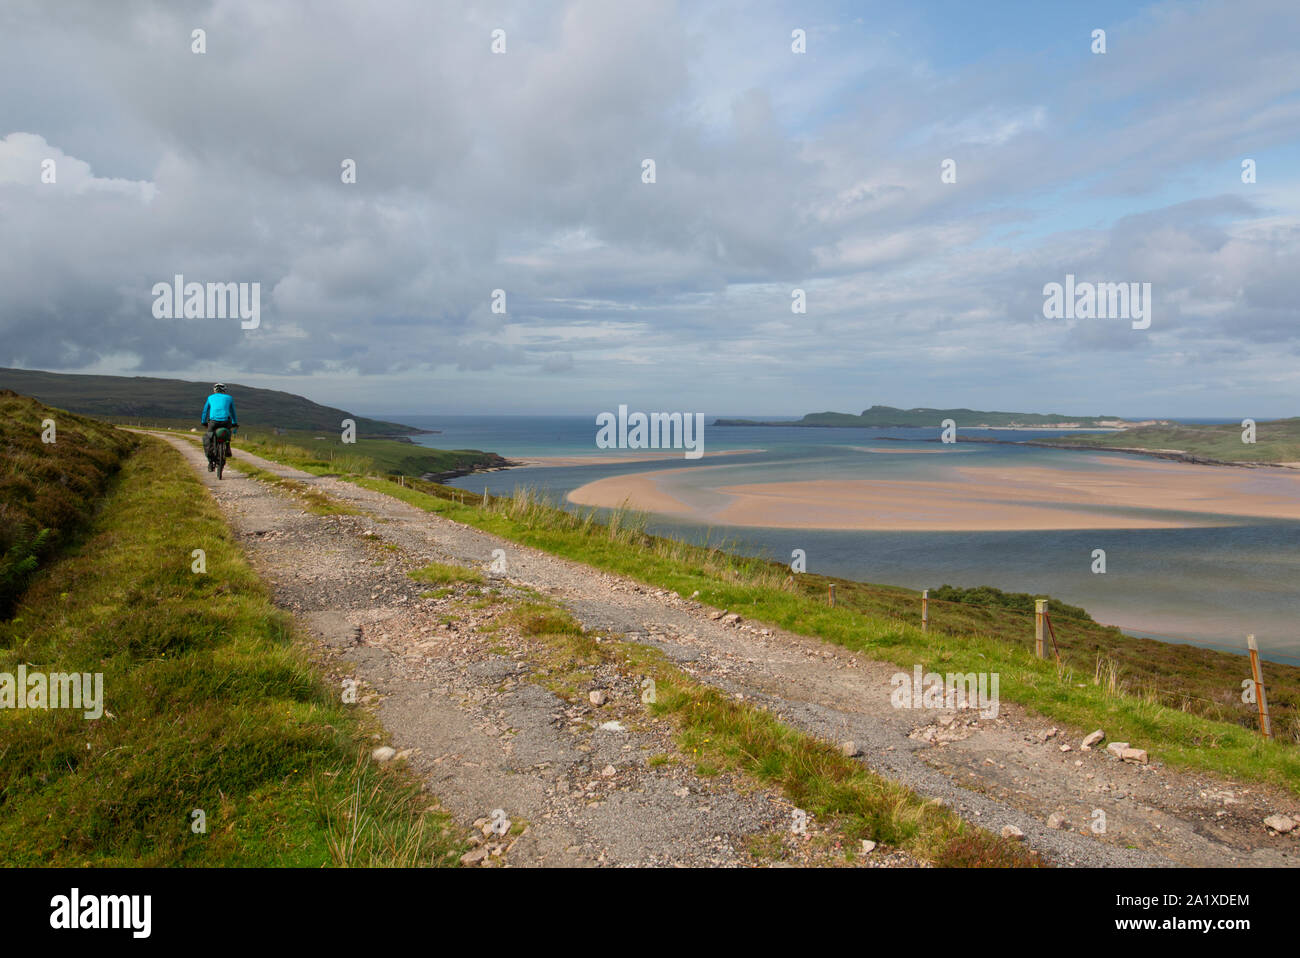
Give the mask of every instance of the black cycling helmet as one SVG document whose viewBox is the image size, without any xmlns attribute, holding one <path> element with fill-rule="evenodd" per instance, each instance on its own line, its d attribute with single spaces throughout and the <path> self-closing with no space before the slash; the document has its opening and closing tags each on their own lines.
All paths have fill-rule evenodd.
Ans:
<svg viewBox="0 0 1300 958">
<path fill-rule="evenodd" d="M 221 393 L 226 392 L 226 384 L 218 382 L 213 387 L 214 392 Z"/>
</svg>

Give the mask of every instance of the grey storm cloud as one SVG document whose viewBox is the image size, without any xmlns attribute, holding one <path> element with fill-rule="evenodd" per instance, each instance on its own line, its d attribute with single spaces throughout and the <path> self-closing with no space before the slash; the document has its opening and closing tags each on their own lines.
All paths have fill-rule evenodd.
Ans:
<svg viewBox="0 0 1300 958">
<path fill-rule="evenodd" d="M 883 363 L 877 400 L 975 402 L 947 392 L 962 364 L 1025 365 L 1026 409 L 1051 398 L 1054 366 L 1096 354 L 1098 397 L 1145 369 L 1153 403 L 1185 374 L 1187 356 L 1243 363 L 1295 351 L 1300 334 L 1291 286 L 1300 258 L 1296 170 L 1267 169 L 1251 188 L 1235 180 L 1240 157 L 1296 144 L 1300 131 L 1300 81 L 1293 69 L 1300 14 L 1281 3 L 1199 4 L 1197 17 L 1161 4 L 1112 27 L 1115 53 L 1068 69 L 1036 55 L 945 69 L 918 66 L 867 27 L 819 27 L 835 10 L 806 15 L 814 41 L 835 52 L 796 64 L 787 46 L 794 11 L 590 2 L 531 5 L 205 2 L 12 2 L 0 14 L 0 365 L 170 373 L 213 364 L 270 379 L 355 374 L 384 381 L 388 409 L 436 370 L 443 381 L 482 374 L 538 384 L 539 395 L 603 395 L 624 376 L 660 370 L 664 391 L 701 401 L 710 387 L 726 392 L 729 410 L 830 407 L 861 408 L 861 363 Z M 1116 324 L 1051 321 L 1042 316 L 1042 286 L 1069 273 L 1155 285 L 1157 315 L 1148 336 Z M 252 331 L 221 320 L 156 320 L 150 289 L 179 273 L 193 281 L 260 283 L 263 321 Z M 806 289 L 808 314 L 790 313 L 792 288 Z M 956 158 L 957 184 L 940 182 L 940 160 Z M 490 32 L 505 29 L 507 53 L 491 54 Z M 491 311 L 492 290 L 508 293 L 506 314 Z M 207 52 L 191 53 L 192 30 L 205 30 Z M 641 182 L 643 159 L 655 160 L 656 183 Z M 356 184 L 341 182 L 343 161 L 356 161 Z M 54 160 L 57 182 L 42 183 L 43 161 Z"/>
</svg>

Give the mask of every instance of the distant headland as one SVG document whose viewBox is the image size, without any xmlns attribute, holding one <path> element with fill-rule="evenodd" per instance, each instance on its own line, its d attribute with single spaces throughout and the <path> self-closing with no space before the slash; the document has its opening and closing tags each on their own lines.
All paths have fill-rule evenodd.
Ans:
<svg viewBox="0 0 1300 958">
<path fill-rule="evenodd" d="M 762 421 L 739 419 L 716 419 L 714 426 L 884 427 L 939 427 L 944 419 L 950 419 L 960 428 L 1003 428 L 1102 429 L 1119 430 L 1148 425 L 1167 424 L 1165 420 L 1130 421 L 1117 416 L 1072 416 L 1056 414 L 986 411 L 958 408 L 947 409 L 923 408 L 902 409 L 888 406 L 874 405 L 859 414 L 828 412 L 810 413 L 795 421 Z"/>
</svg>

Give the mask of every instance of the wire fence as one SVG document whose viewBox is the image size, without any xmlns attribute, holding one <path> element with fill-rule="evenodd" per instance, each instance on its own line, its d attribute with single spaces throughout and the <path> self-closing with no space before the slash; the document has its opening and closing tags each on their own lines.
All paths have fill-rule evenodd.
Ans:
<svg viewBox="0 0 1300 958">
<path fill-rule="evenodd" d="M 1039 600 L 1041 607 L 1031 610 L 1000 605 L 996 606 L 930 597 L 927 589 L 920 598 L 920 620 L 923 631 L 935 624 L 930 617 L 931 605 L 946 606 L 964 611 L 977 610 L 1002 615 L 1035 616 L 1035 651 L 1042 657 L 1046 657 L 1042 639 L 1049 636 L 1058 669 L 1063 667 L 1058 640 L 1050 613 L 1049 600 Z M 1184 706 L 1191 703 L 1201 703 L 1220 715 L 1232 715 L 1235 705 L 1252 703 L 1244 699 L 1237 703 L 1235 691 L 1224 700 L 1216 700 L 1177 690 L 1161 689 L 1151 680 L 1137 692 L 1153 700 Z M 1273 738 L 1266 698 L 1268 687 L 1262 680 L 1262 672 L 1255 672 L 1260 666 L 1252 650 L 1252 677 L 1259 713 L 1259 730 L 1264 737 Z M 1066 617 L 1063 624 L 1085 628 L 1119 629 L 1123 627 Z M 1144 636 L 1155 636 L 1194 646 L 1199 643 L 1189 637 L 1165 634 L 1142 629 Z M 899 622 L 912 623 L 912 617 L 902 610 L 891 611 L 887 615 Z M 830 605 L 836 605 L 834 585 L 829 590 Z M 1111 677 L 1112 686 L 1118 684 L 1117 674 Z M 899 597 L 893 593 L 889 597 L 897 601 Z"/>
</svg>

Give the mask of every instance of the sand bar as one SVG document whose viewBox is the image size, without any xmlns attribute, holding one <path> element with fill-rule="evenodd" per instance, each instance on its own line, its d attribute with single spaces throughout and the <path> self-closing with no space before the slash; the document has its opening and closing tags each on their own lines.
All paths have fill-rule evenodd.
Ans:
<svg viewBox="0 0 1300 958">
<path fill-rule="evenodd" d="M 641 452 L 568 456 L 522 457 L 511 459 L 515 467 L 566 467 L 616 464 L 630 462 L 681 460 L 685 458 L 684 450 L 649 450 Z M 722 456 L 758 453 L 767 451 L 763 449 L 737 449 L 727 450 L 705 451 L 701 458 L 710 458 Z"/>
<path fill-rule="evenodd" d="M 626 503 L 633 508 L 719 525 L 897 531 L 967 531 L 1193 527 L 1233 521 L 1227 517 L 1300 520 L 1300 476 L 1164 462 L 1119 462 L 1103 457 L 1087 457 L 1093 468 L 1001 466 L 955 467 L 938 480 L 832 479 L 716 486 L 709 489 L 726 497 L 722 504 L 705 510 L 688 505 L 672 488 L 678 470 L 605 478 L 575 489 L 568 497 L 573 503 L 613 508 Z M 1130 509 L 1151 510 L 1134 516 Z"/>
<path fill-rule="evenodd" d="M 847 446 L 846 448 L 856 451 L 880 454 L 935 454 L 960 453 L 970 451 L 965 449 L 951 450 L 944 448 L 915 448 L 901 447 L 897 448 L 879 447 Z"/>
</svg>

